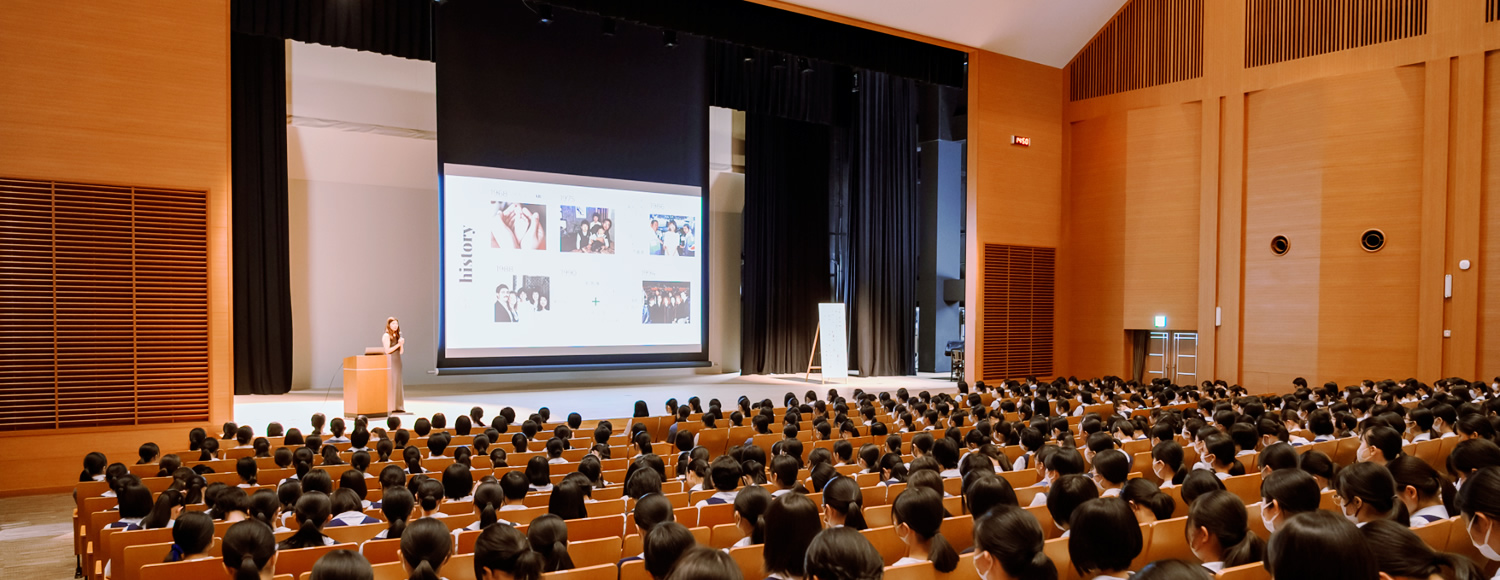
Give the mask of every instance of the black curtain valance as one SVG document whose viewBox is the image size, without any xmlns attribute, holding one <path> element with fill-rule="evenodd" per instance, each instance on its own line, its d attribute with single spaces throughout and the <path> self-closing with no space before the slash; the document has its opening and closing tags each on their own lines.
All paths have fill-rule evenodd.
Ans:
<svg viewBox="0 0 1500 580">
<path fill-rule="evenodd" d="M 432 0 L 231 0 L 231 31 L 238 33 L 299 41 L 373 52 L 412 59 L 433 60 L 432 39 Z"/>
</svg>

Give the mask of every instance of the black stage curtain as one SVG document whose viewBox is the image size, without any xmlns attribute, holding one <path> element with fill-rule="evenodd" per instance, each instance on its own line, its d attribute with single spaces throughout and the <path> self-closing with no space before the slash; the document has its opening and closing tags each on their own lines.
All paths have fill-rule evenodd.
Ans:
<svg viewBox="0 0 1500 580">
<path fill-rule="evenodd" d="M 817 303 L 829 301 L 827 213 L 828 164 L 831 127 L 787 120 L 768 115 L 746 114 L 746 190 L 744 211 L 741 343 L 743 373 L 750 374 L 805 372 L 817 325 Z"/>
<path fill-rule="evenodd" d="M 232 164 L 232 225 L 235 386 L 235 394 L 280 394 L 290 391 L 292 368 L 292 319 L 289 280 L 289 251 L 285 60 L 283 39 L 233 33 L 231 50 Z"/>
<path fill-rule="evenodd" d="M 851 366 L 863 376 L 909 375 L 915 372 L 915 321 L 918 241 L 917 112 L 919 106 L 917 84 L 908 79 L 866 70 L 859 75 L 861 81 L 850 131 L 851 144 L 847 280 L 853 287 L 849 290 Z"/>
<path fill-rule="evenodd" d="M 819 124 L 844 125 L 848 120 L 848 97 L 852 83 L 852 70 L 846 67 L 771 51 L 712 41 L 707 46 L 709 105 Z"/>
<path fill-rule="evenodd" d="M 413 59 L 432 60 L 432 0 L 233 0 L 231 7 L 231 29 L 235 32 L 355 49 Z"/>
</svg>

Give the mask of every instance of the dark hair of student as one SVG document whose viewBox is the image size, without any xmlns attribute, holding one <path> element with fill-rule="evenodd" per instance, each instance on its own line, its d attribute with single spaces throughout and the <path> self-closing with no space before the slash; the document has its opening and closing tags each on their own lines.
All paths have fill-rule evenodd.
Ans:
<svg viewBox="0 0 1500 580">
<path fill-rule="evenodd" d="M 248 515 L 249 498 L 243 488 L 235 487 L 224 487 L 215 497 L 213 506 L 209 511 L 210 515 L 217 520 L 225 520 L 228 514 L 235 512 L 243 512 Z"/>
<path fill-rule="evenodd" d="M 271 456 L 270 443 L 268 439 L 264 437 L 256 437 L 252 444 L 255 458 L 266 458 Z"/>
<path fill-rule="evenodd" d="M 1467 478 L 1472 472 L 1487 467 L 1500 465 L 1500 446 L 1491 441 L 1483 439 L 1477 439 L 1459 442 L 1447 459 L 1448 473 L 1460 478 Z"/>
<path fill-rule="evenodd" d="M 1335 489 L 1338 496 L 1343 498 L 1347 505 L 1358 500 L 1372 508 L 1384 518 L 1388 518 L 1404 525 L 1409 525 L 1410 519 L 1406 505 L 1397 498 L 1398 491 L 1395 480 L 1384 465 L 1365 462 L 1353 464 L 1339 471 L 1336 480 Z"/>
<path fill-rule="evenodd" d="M 1176 502 L 1172 497 L 1161 491 L 1160 487 L 1153 482 L 1144 478 L 1136 478 L 1129 481 L 1122 487 L 1119 496 L 1130 504 L 1146 508 L 1151 511 L 1157 520 L 1170 519 L 1175 510 Z"/>
<path fill-rule="evenodd" d="M 179 456 L 175 454 L 168 454 L 161 457 L 158 463 L 159 467 L 157 477 L 166 477 L 173 476 L 176 470 L 181 467 L 181 461 Z"/>
<path fill-rule="evenodd" d="M 1472 561 L 1462 556 L 1434 551 L 1418 536 L 1407 527 L 1391 520 L 1376 520 L 1368 523 L 1359 530 L 1377 559 L 1379 571 L 1393 578 L 1429 578 L 1435 575 L 1448 580 L 1485 580 L 1483 570 Z"/>
<path fill-rule="evenodd" d="M 1264 543 L 1259 537 L 1249 531 L 1248 513 L 1242 500 L 1228 491 L 1214 491 L 1201 496 L 1191 506 L 1185 527 L 1189 542 L 1199 528 L 1204 528 L 1216 538 L 1221 548 L 1224 567 L 1228 568 L 1262 561 L 1264 553 Z"/>
<path fill-rule="evenodd" d="M 1018 500 L 1013 487 L 1008 481 L 989 472 L 975 470 L 966 475 L 963 479 L 964 483 L 962 493 L 963 501 L 967 511 L 977 516 L 986 513 L 995 506 L 1002 505 L 1018 505 Z"/>
<path fill-rule="evenodd" d="M 524 468 L 525 474 L 529 482 L 532 486 L 541 487 L 551 484 L 550 475 L 550 470 L 546 457 L 534 456 L 528 460 L 526 467 Z"/>
<path fill-rule="evenodd" d="M 692 546 L 682 553 L 665 578 L 669 580 L 745 580 L 737 564 L 726 552 L 701 546 Z"/>
<path fill-rule="evenodd" d="M 421 466 L 421 457 L 420 450 L 415 447 L 407 447 L 403 449 L 403 460 L 406 466 L 408 474 L 419 474 L 425 471 Z"/>
<path fill-rule="evenodd" d="M 141 445 L 138 450 L 139 458 L 138 464 L 148 464 L 154 462 L 160 454 L 159 446 L 154 443 L 149 442 Z"/>
<path fill-rule="evenodd" d="M 328 496 L 321 492 L 309 491 L 302 494 L 298 499 L 294 511 L 298 527 L 296 534 L 276 545 L 278 549 L 295 549 L 321 546 L 325 545 L 324 536 L 320 530 L 331 515 L 331 502 Z"/>
<path fill-rule="evenodd" d="M 1138 573 L 1133 576 L 1131 580 L 1214 580 L 1214 576 L 1207 571 L 1203 566 L 1176 559 L 1154 561 L 1145 567 Z"/>
<path fill-rule="evenodd" d="M 1330 457 L 1320 451 L 1313 450 L 1302 453 L 1298 468 L 1315 476 L 1322 477 L 1330 481 L 1330 486 L 1334 476 L 1335 466 Z"/>
<path fill-rule="evenodd" d="M 1296 469 L 1299 464 L 1300 457 L 1293 446 L 1284 442 L 1277 442 L 1263 449 L 1258 456 L 1258 467 L 1262 469 L 1268 467 L 1273 471 L 1288 469 Z"/>
<path fill-rule="evenodd" d="M 310 470 L 301 477 L 302 486 L 304 492 L 318 491 L 327 494 L 331 494 L 333 487 L 331 475 L 323 469 L 319 468 L 315 468 Z"/>
<path fill-rule="evenodd" d="M 156 529 L 165 528 L 172 520 L 172 509 L 183 505 L 184 496 L 179 492 L 169 489 L 158 495 L 149 512 L 140 523 L 140 527 L 144 529 Z"/>
<path fill-rule="evenodd" d="M 812 539 L 821 528 L 819 510 L 816 504 L 804 494 L 787 493 L 773 499 L 764 516 L 764 564 L 766 573 L 802 577 L 805 553 Z"/>
<path fill-rule="evenodd" d="M 1181 485 L 1187 476 L 1187 471 L 1183 469 L 1184 457 L 1184 451 L 1181 445 L 1174 440 L 1168 440 L 1155 445 L 1152 450 L 1152 458 L 1157 461 L 1161 461 L 1169 468 L 1173 470 L 1174 474 L 1172 481 L 1173 485 Z"/>
<path fill-rule="evenodd" d="M 486 570 L 502 571 L 512 576 L 513 580 L 540 580 L 543 564 L 542 556 L 533 551 L 526 536 L 512 526 L 489 526 L 482 531 L 476 539 L 474 549 L 474 574 L 476 578 L 484 578 Z"/>
<path fill-rule="evenodd" d="M 986 552 L 999 564 L 1007 575 L 1016 580 L 1057 580 L 1058 572 L 1054 564 L 1044 551 L 1045 534 L 1036 518 L 1021 508 L 1013 505 L 999 505 L 982 515 L 974 522 L 973 539 L 976 552 Z"/>
<path fill-rule="evenodd" d="M 229 526 L 221 542 L 221 550 L 224 566 L 233 576 L 234 580 L 259 580 L 260 571 L 270 565 L 276 554 L 277 548 L 274 535 L 271 528 L 256 520 L 244 520 Z"/>
<path fill-rule="evenodd" d="M 893 522 L 898 528 L 904 525 L 922 541 L 930 543 L 929 558 L 938 572 L 945 573 L 953 571 L 957 565 L 960 556 L 941 533 L 944 512 L 941 495 L 928 489 L 910 487 L 898 496 L 892 506 L 891 514 Z"/>
<path fill-rule="evenodd" d="M 274 519 L 281 506 L 281 502 L 276 492 L 262 489 L 251 495 L 246 504 L 246 513 L 251 517 L 259 520 L 274 528 L 280 524 Z"/>
<path fill-rule="evenodd" d="M 548 513 L 565 520 L 588 518 L 586 503 L 587 496 L 583 487 L 572 481 L 565 480 L 556 486 L 550 494 L 548 506 Z"/>
<path fill-rule="evenodd" d="M 446 525 L 434 518 L 422 518 L 411 523 L 406 531 L 400 537 L 400 551 L 402 559 L 411 569 L 409 580 L 439 580 L 439 570 L 453 552 L 454 540 Z"/>
<path fill-rule="evenodd" d="M 201 447 L 201 443 L 208 436 L 205 430 L 201 428 L 194 428 L 189 431 L 188 437 L 189 439 L 189 451 L 198 451 Z"/>
<path fill-rule="evenodd" d="M 808 578 L 816 577 L 821 580 L 877 580 L 883 576 L 883 560 L 874 546 L 855 529 L 844 527 L 825 529 L 817 534 L 808 547 L 804 563 L 804 569 Z"/>
<path fill-rule="evenodd" d="M 388 523 L 385 539 L 394 539 L 402 537 L 407 526 L 407 521 L 415 509 L 415 500 L 412 494 L 404 487 L 395 487 L 384 492 L 382 499 L 381 511 Z"/>
<path fill-rule="evenodd" d="M 444 497 L 449 500 L 458 500 L 471 495 L 474 482 L 469 467 L 459 463 L 455 463 L 445 468 L 441 476 L 441 481 L 444 488 Z"/>
<path fill-rule="evenodd" d="M 1190 506 L 1200 496 L 1209 492 L 1226 489 L 1222 481 L 1212 471 L 1205 469 L 1199 469 L 1189 472 L 1181 485 L 1181 498 Z"/>
<path fill-rule="evenodd" d="M 173 547 L 164 562 L 181 561 L 184 557 L 208 552 L 214 540 L 214 523 L 211 517 L 201 512 L 185 512 L 179 516 L 172 528 Z"/>
<path fill-rule="evenodd" d="M 1084 503 L 1100 497 L 1100 491 L 1092 479 L 1080 474 L 1071 474 L 1060 477 L 1052 483 L 1047 492 L 1046 501 L 1046 507 L 1054 522 L 1064 525 L 1068 525 L 1072 518 L 1075 510 Z"/>
<path fill-rule="evenodd" d="M 294 427 L 287 430 L 283 438 L 283 446 L 290 447 L 300 446 L 304 444 L 304 437 L 300 431 L 300 430 Z"/>
<path fill-rule="evenodd" d="M 103 473 L 108 464 L 107 457 L 102 453 L 95 451 L 87 454 L 84 459 L 83 464 L 83 470 L 80 475 L 80 482 L 92 481 L 94 477 Z"/>
<path fill-rule="evenodd" d="M 357 551 L 349 550 L 335 550 L 323 555 L 314 564 L 311 570 L 309 580 L 373 580 L 374 574 L 373 569 L 369 561 Z"/>
<path fill-rule="evenodd" d="M 445 490 L 440 482 L 426 477 L 414 478 L 408 484 L 408 488 L 413 490 L 414 497 L 418 505 L 424 512 L 436 510 L 441 503 Z M 415 488 L 412 487 L 411 483 L 416 483 Z"/>
<path fill-rule="evenodd" d="M 574 568 L 574 563 L 567 550 L 568 542 L 568 529 L 562 518 L 552 514 L 544 514 L 530 522 L 527 533 L 528 541 L 532 550 L 542 557 L 544 573 L 570 570 Z"/>
<path fill-rule="evenodd" d="M 863 513 L 863 499 L 861 490 L 857 482 L 851 477 L 837 477 L 827 483 L 822 491 L 824 505 L 843 516 L 845 526 L 858 530 L 864 530 L 868 528 Z"/>
<path fill-rule="evenodd" d="M 236 462 L 236 471 L 241 480 L 246 484 L 255 485 L 257 482 L 258 464 L 254 458 L 250 457 L 241 457 Z"/>
<path fill-rule="evenodd" d="M 1133 559 L 1141 553 L 1143 546 L 1143 539 L 1137 519 L 1124 500 L 1114 497 L 1086 501 L 1074 510 L 1069 528 L 1068 550 L 1075 569 L 1082 578 L 1098 572 L 1120 572 L 1128 569 Z"/>
<path fill-rule="evenodd" d="M 644 537 L 652 529 L 661 523 L 674 521 L 675 516 L 671 502 L 666 496 L 660 493 L 649 493 L 637 499 L 631 514 L 632 519 L 636 525 L 637 533 Z"/>
<path fill-rule="evenodd" d="M 219 444 L 216 438 L 209 437 L 204 440 L 201 445 L 199 461 L 211 461 L 218 459 Z"/>
<path fill-rule="evenodd" d="M 675 522 L 665 522 L 650 530 L 643 540 L 643 558 L 646 570 L 655 578 L 663 579 L 673 567 L 684 552 L 691 548 L 695 543 L 694 537 L 687 528 Z"/>
<path fill-rule="evenodd" d="M 1357 527 L 1342 516 L 1328 510 L 1318 510 L 1296 515 L 1283 523 L 1272 536 L 1266 551 L 1265 568 L 1276 580 L 1376 580 L 1379 574 L 1378 561 Z"/>
</svg>

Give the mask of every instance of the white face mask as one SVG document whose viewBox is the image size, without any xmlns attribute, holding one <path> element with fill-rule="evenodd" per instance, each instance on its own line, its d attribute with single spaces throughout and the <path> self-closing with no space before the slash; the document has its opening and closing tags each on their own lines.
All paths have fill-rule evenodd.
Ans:
<svg viewBox="0 0 1500 580">
<path fill-rule="evenodd" d="M 1275 516 L 1268 515 L 1263 505 L 1260 515 L 1264 527 L 1268 532 L 1273 533 L 1276 531 L 1276 527 Z"/>
<path fill-rule="evenodd" d="M 1355 508 L 1354 514 L 1351 514 L 1344 510 L 1351 506 L 1346 502 L 1344 505 L 1340 507 L 1341 514 L 1352 523 L 1358 525 L 1360 522 L 1358 516 L 1358 508 Z"/>
<path fill-rule="evenodd" d="M 980 556 L 976 556 L 973 561 L 976 572 L 981 579 L 987 579 L 989 570 L 980 569 L 980 563 L 982 554 L 981 552 Z M 989 558 L 982 558 L 985 560 L 989 560 Z M 991 563 L 991 568 L 994 566 Z"/>
<path fill-rule="evenodd" d="M 1492 522 L 1490 530 L 1487 531 L 1484 539 L 1479 542 L 1474 542 L 1472 535 L 1472 526 L 1474 520 L 1470 520 L 1469 527 L 1466 531 L 1469 532 L 1471 542 L 1480 552 L 1485 558 L 1494 561 L 1500 560 L 1500 552 L 1489 545 L 1490 534 L 1493 530 L 1494 525 Z"/>
</svg>

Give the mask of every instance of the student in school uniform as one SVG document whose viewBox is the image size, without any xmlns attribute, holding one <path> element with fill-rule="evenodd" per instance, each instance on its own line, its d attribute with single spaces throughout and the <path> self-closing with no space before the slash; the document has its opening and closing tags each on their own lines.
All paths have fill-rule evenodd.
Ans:
<svg viewBox="0 0 1500 580">
<path fill-rule="evenodd" d="M 337 527 L 380 523 L 379 519 L 364 514 L 361 508 L 361 501 L 356 492 L 346 488 L 340 488 L 331 495 L 331 513 L 335 514 L 324 527 Z"/>
<path fill-rule="evenodd" d="M 1440 484 L 1440 474 L 1424 461 L 1408 455 L 1403 455 L 1387 463 L 1386 467 L 1396 482 L 1399 499 L 1406 505 L 1413 526 L 1419 526 L 1450 518 L 1449 514 L 1442 500 Z"/>
<path fill-rule="evenodd" d="M 897 566 L 930 561 L 939 573 L 952 572 L 958 566 L 959 554 L 946 539 L 941 532 L 943 517 L 942 497 L 934 491 L 924 488 L 909 488 L 900 494 L 892 505 L 891 515 L 898 536 L 906 546 L 905 555 L 892 565 Z"/>
<path fill-rule="evenodd" d="M 752 486 L 743 490 L 736 496 L 733 521 L 743 537 L 724 552 L 730 549 L 762 544 L 764 540 L 764 521 L 763 516 L 773 500 L 773 496 L 760 486 Z"/>
<path fill-rule="evenodd" d="M 739 484 L 743 475 L 740 463 L 727 455 L 721 455 L 710 464 L 709 470 L 710 478 L 717 492 L 711 496 L 700 501 L 694 506 L 699 508 L 709 505 L 713 505 L 733 503 L 738 493 Z"/>
<path fill-rule="evenodd" d="M 525 474 L 519 471 L 511 471 L 504 474 L 500 479 L 499 483 L 504 495 L 504 499 L 498 511 L 511 511 L 528 509 L 523 500 L 530 489 L 530 483 Z"/>
<path fill-rule="evenodd" d="M 1197 498 L 1191 505 L 1185 528 L 1189 548 L 1209 573 L 1218 575 L 1223 569 L 1262 561 L 1264 553 L 1264 544 L 1261 539 L 1250 531 L 1248 525 L 1248 513 L 1242 500 L 1228 491 L 1212 491 Z"/>
<path fill-rule="evenodd" d="M 131 482 L 120 489 L 118 496 L 118 505 L 120 518 L 106 526 L 107 528 L 128 531 L 143 529 L 141 523 L 151 512 L 154 504 L 150 489 L 137 482 Z"/>
<path fill-rule="evenodd" d="M 636 502 L 631 517 L 636 524 L 637 532 L 643 539 L 648 537 L 653 529 L 662 524 L 674 522 L 674 512 L 670 501 L 666 496 L 659 493 L 650 493 L 639 498 Z M 622 558 L 617 564 L 622 566 L 627 562 L 644 559 L 644 552 L 636 555 Z"/>
<path fill-rule="evenodd" d="M 790 580 L 806 578 L 805 559 L 809 545 L 822 528 L 817 505 L 804 494 L 792 493 L 773 499 L 764 516 L 762 568 L 767 572 L 767 579 Z"/>
<path fill-rule="evenodd" d="M 1118 496 L 1129 475 L 1131 464 L 1131 458 L 1125 453 L 1117 449 L 1107 449 L 1096 454 L 1093 461 L 1095 472 L 1094 481 L 1101 491 L 1099 497 L 1113 497 Z"/>
<path fill-rule="evenodd" d="M 1404 525 L 1410 525 L 1410 518 L 1405 504 L 1398 500 L 1395 480 L 1385 466 L 1368 462 L 1354 464 L 1339 471 L 1336 477 L 1334 496 L 1335 509 L 1357 526 L 1379 519 L 1392 519 Z"/>
<path fill-rule="evenodd" d="M 1068 541 L 1068 552 L 1081 580 L 1127 580 L 1130 575 L 1129 568 L 1131 563 L 1143 550 L 1143 537 L 1135 517 L 1124 500 L 1117 498 L 1103 498 L 1083 503 L 1075 510 L 1072 529 Z"/>
<path fill-rule="evenodd" d="M 1072 530 L 1070 523 L 1074 512 L 1081 504 L 1100 498 L 1098 486 L 1089 478 L 1081 474 L 1062 475 L 1055 479 L 1045 495 L 1045 505 L 1057 528 L 1063 531 L 1062 537 L 1070 537 Z"/>
</svg>

